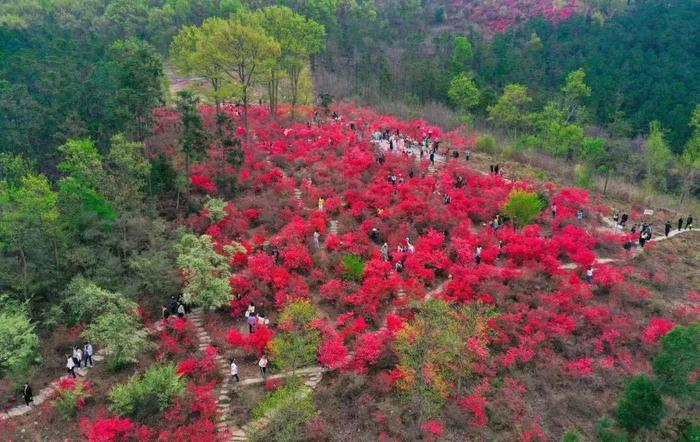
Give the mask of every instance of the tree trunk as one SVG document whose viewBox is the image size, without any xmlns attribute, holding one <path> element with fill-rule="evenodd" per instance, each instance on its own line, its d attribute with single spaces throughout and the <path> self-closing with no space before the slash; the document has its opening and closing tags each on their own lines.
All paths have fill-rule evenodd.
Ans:
<svg viewBox="0 0 700 442">
<path fill-rule="evenodd" d="M 605 195 L 607 191 L 608 182 L 609 178 L 609 170 L 606 170 L 604 185 L 603 194 Z"/>
<path fill-rule="evenodd" d="M 298 87 L 300 72 L 295 69 L 291 69 L 289 73 L 290 77 L 291 88 L 292 98 L 292 119 L 294 122 L 296 114 L 295 114 L 298 97 Z"/>
</svg>

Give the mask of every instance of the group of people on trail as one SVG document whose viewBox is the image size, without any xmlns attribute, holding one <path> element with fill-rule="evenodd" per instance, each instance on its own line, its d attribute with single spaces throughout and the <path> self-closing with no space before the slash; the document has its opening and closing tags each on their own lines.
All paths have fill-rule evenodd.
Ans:
<svg viewBox="0 0 700 442">
<path fill-rule="evenodd" d="M 167 305 L 162 306 L 161 318 L 166 321 L 171 315 L 176 316 L 180 318 L 185 318 L 185 316 L 190 310 L 189 306 L 175 299 L 172 295 Z"/>
<path fill-rule="evenodd" d="M 503 170 L 501 165 L 497 163 L 495 164 L 491 164 L 490 167 L 490 174 L 493 175 L 501 175 L 503 174 Z"/>
<path fill-rule="evenodd" d="M 263 353 L 257 363 L 262 377 L 262 378 L 266 380 L 267 368 L 269 362 L 265 353 Z M 238 366 L 233 358 L 230 361 L 230 370 L 231 380 L 236 382 L 240 382 L 240 377 L 239 373 Z"/>
<path fill-rule="evenodd" d="M 71 377 L 76 378 L 75 368 L 80 368 L 93 367 L 93 362 L 94 348 L 90 342 L 86 341 L 82 347 L 74 347 L 71 355 L 65 355 L 66 359 L 66 366 L 68 373 Z"/>
<path fill-rule="evenodd" d="M 265 316 L 262 312 L 256 312 L 255 306 L 253 302 L 250 302 L 244 315 L 246 319 L 246 323 L 248 326 L 249 334 L 253 334 L 257 325 L 266 326 L 271 322 Z"/>
</svg>

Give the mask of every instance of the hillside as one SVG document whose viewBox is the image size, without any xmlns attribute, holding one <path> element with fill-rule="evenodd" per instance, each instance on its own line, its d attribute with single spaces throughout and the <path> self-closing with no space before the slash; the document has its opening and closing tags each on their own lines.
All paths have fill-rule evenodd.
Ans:
<svg viewBox="0 0 700 442">
<path fill-rule="evenodd" d="M 624 236 L 610 232 L 601 218 L 608 212 L 584 191 L 505 179 L 471 168 L 463 153 L 474 146 L 471 138 L 417 121 L 403 121 L 349 105 L 337 108 L 341 121 L 326 119 L 307 124 L 271 119 L 265 108 L 250 109 L 252 140 L 239 167 L 220 166 L 221 151 L 212 146 L 206 157 L 190 165 L 191 203 L 200 211 L 175 223 L 187 227 L 224 258 L 226 275 L 212 273 L 211 278 L 225 278 L 234 299 L 215 312 L 192 316 L 191 331 L 174 331 L 154 340 L 160 359 L 180 361 L 178 367 L 191 384 L 183 400 L 191 400 L 200 381 L 216 381 L 211 398 L 220 404 L 214 414 L 202 414 L 194 424 L 204 429 L 217 413 L 224 413 L 220 431 L 257 428 L 244 425 L 259 415 L 251 412 L 262 398 L 256 365 L 261 350 L 269 344 L 270 376 L 290 369 L 289 361 L 274 339 L 308 333 L 319 337 L 312 353 L 301 352 L 301 366 L 319 364 L 330 371 L 313 379 L 312 411 L 306 426 L 268 418 L 270 427 L 294 432 L 294 440 L 461 439 L 558 439 L 571 428 L 593 438 L 597 420 L 613 412 L 625 378 L 648 367 L 660 348 L 653 320 L 686 325 L 700 313 L 695 287 L 697 237 L 683 235 L 657 244 L 632 259 L 622 247 Z M 508 221 L 496 231 L 489 225 L 515 188 L 535 192 L 559 208 L 554 218 L 544 209 L 533 224 L 517 230 Z M 372 133 L 388 129 L 415 141 L 428 136 L 441 141 L 435 166 L 412 149 L 393 153 L 372 142 Z M 184 167 L 182 155 L 171 148 L 177 134 L 177 113 L 161 110 L 148 148 L 166 154 L 176 170 Z M 487 320 L 464 345 L 446 338 L 450 317 L 462 308 Z M 307 302 L 315 318 L 297 330 L 281 319 L 286 306 Z M 205 376 L 185 368 L 198 339 L 206 361 L 210 343 L 217 349 Z M 250 302 L 271 321 L 249 335 L 243 314 Z M 671 439 L 684 412 L 677 409 L 650 439 Z M 37 409 L 8 422 L 37 436 L 48 430 L 32 425 Z M 217 365 L 225 375 L 229 357 L 237 361 L 242 382 L 240 386 L 219 375 Z M 106 400 L 104 390 L 95 388 L 89 407 L 78 413 L 93 416 Z M 437 328 L 419 326 L 427 307 L 445 309 L 446 318 L 431 318 Z M 148 418 L 139 432 L 156 436 L 165 423 Z M 587 285 L 584 270 L 601 254 L 616 262 L 594 264 L 595 276 Z M 346 257 L 356 256 L 365 270 L 351 278 Z M 214 130 L 213 109 L 201 107 L 207 127 Z M 389 262 L 382 260 L 381 243 L 389 244 Z M 225 109 L 234 122 L 241 118 L 234 106 Z M 41 409 L 41 420 L 57 422 L 47 409 Z M 473 261 L 476 245 L 483 247 L 480 264 Z M 678 276 L 660 270 L 667 264 L 678 270 Z M 85 432 L 104 424 L 99 422 L 82 425 Z M 585 211 L 583 224 L 575 221 L 578 209 Z M 682 259 L 672 257 L 679 247 L 685 250 Z M 377 229 L 379 240 L 373 243 L 370 230 Z M 185 290 L 196 280 L 183 278 Z M 452 363 L 469 364 L 457 372 Z M 446 360 L 442 351 L 458 352 Z M 157 308 L 144 314 L 155 318 Z M 460 157 L 444 156 L 448 149 Z M 387 178 L 396 175 L 396 186 Z"/>
</svg>

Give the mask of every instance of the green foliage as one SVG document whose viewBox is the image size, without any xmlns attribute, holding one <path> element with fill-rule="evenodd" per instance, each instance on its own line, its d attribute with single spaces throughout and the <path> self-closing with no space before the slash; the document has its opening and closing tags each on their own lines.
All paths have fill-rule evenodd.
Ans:
<svg viewBox="0 0 700 442">
<path fill-rule="evenodd" d="M 169 255 L 168 250 L 146 250 L 130 259 L 129 264 L 130 269 L 135 273 L 140 280 L 140 288 L 146 292 L 165 300 L 169 295 L 175 295 L 179 289 L 179 285 L 174 261 Z"/>
<path fill-rule="evenodd" d="M 685 422 L 683 427 L 679 438 L 677 442 L 700 442 L 700 422 L 696 421 L 689 422 Z"/>
<path fill-rule="evenodd" d="M 677 326 L 667 334 L 661 338 L 661 350 L 653 362 L 653 370 L 658 380 L 661 391 L 679 398 L 686 397 L 696 401 L 700 399 L 700 381 L 692 379 L 692 374 L 700 372 L 700 321 L 684 326 Z"/>
<path fill-rule="evenodd" d="M 312 327 L 312 321 L 321 315 L 314 305 L 307 300 L 296 300 L 289 303 L 280 314 L 278 322 L 281 324 L 280 329 L 273 339 L 270 344 L 272 362 L 278 367 L 282 369 L 294 371 L 298 368 L 315 362 L 318 348 L 321 343 L 321 336 L 319 331 Z"/>
<path fill-rule="evenodd" d="M 576 186 L 584 188 L 592 188 L 593 183 L 592 180 L 592 171 L 590 167 L 584 164 L 577 164 L 574 168 L 574 182 Z"/>
<path fill-rule="evenodd" d="M 0 377 L 18 378 L 20 376 L 26 376 L 30 368 L 39 362 L 40 358 L 38 354 L 39 346 L 39 340 L 25 308 L 0 294 Z"/>
<path fill-rule="evenodd" d="M 664 414 L 664 405 L 661 397 L 652 381 L 644 374 L 640 374 L 633 377 L 627 382 L 623 395 L 618 404 L 617 411 L 617 417 L 620 425 L 631 432 L 635 432 L 643 428 L 655 428 L 660 422 Z"/>
<path fill-rule="evenodd" d="M 182 90 L 177 93 L 177 109 L 180 113 L 180 118 L 183 130 L 181 138 L 182 151 L 185 153 L 188 171 L 189 174 L 189 165 L 191 161 L 198 161 L 203 158 L 209 145 L 209 135 L 203 123 L 203 119 L 198 109 L 199 98 L 192 92 L 187 90 Z"/>
<path fill-rule="evenodd" d="M 581 442 L 582 440 L 582 436 L 580 432 L 576 429 L 575 428 L 571 428 L 566 431 L 562 439 L 562 442 Z"/>
<path fill-rule="evenodd" d="M 460 74 L 452 78 L 448 91 L 448 95 L 451 101 L 464 113 L 469 113 L 472 109 L 478 105 L 480 98 L 480 92 L 474 81 L 467 74 Z"/>
<path fill-rule="evenodd" d="M 90 397 L 90 393 L 85 384 L 77 380 L 73 389 L 58 389 L 56 398 L 54 399 L 53 404 L 58 411 L 66 418 L 74 418 L 78 411 Z"/>
<path fill-rule="evenodd" d="M 361 281 L 364 274 L 365 264 L 361 257 L 357 255 L 347 254 L 343 256 L 342 264 L 343 274 L 345 278 L 357 281 Z"/>
<path fill-rule="evenodd" d="M 464 72 L 469 70 L 470 65 L 473 55 L 473 48 L 468 38 L 461 36 L 455 36 L 453 43 L 453 47 L 450 60 L 452 70 L 456 73 Z"/>
<path fill-rule="evenodd" d="M 224 218 L 226 214 L 224 210 L 228 202 L 218 198 L 210 198 L 212 197 L 206 199 L 204 206 L 208 211 L 208 216 L 212 223 L 216 223 L 220 221 Z"/>
<path fill-rule="evenodd" d="M 613 429 L 613 425 L 611 421 L 606 417 L 599 421 L 596 427 L 596 431 L 598 439 L 602 442 L 627 442 L 627 438 L 623 435 L 618 433 Z"/>
<path fill-rule="evenodd" d="M 255 408 L 252 414 L 254 419 L 267 418 L 267 423 L 261 429 L 254 425 L 251 432 L 247 433 L 249 441 L 266 441 L 287 442 L 303 440 L 305 435 L 304 426 L 310 419 L 316 411 L 310 390 L 304 386 L 286 386 L 277 389 L 266 396 Z"/>
<path fill-rule="evenodd" d="M 528 95 L 527 87 L 519 84 L 507 84 L 503 93 L 494 105 L 488 107 L 487 110 L 489 115 L 488 119 L 497 126 L 503 128 L 507 128 L 516 131 L 525 127 L 528 121 L 527 106 L 533 101 Z"/>
<path fill-rule="evenodd" d="M 115 371 L 138 361 L 138 355 L 148 347 L 148 343 L 145 338 L 146 332 L 139 322 L 132 315 L 121 312 L 109 312 L 100 316 L 85 329 L 83 336 L 105 350 L 107 354 L 107 361 L 110 369 Z"/>
<path fill-rule="evenodd" d="M 66 296 L 63 302 L 65 309 L 68 314 L 65 319 L 66 325 L 72 325 L 78 322 L 84 322 L 88 323 L 93 321 L 101 315 L 109 313 L 120 313 L 133 314 L 138 305 L 121 294 L 108 291 L 81 276 L 75 276 L 66 287 Z"/>
<path fill-rule="evenodd" d="M 186 303 L 202 306 L 212 310 L 228 304 L 231 298 L 231 294 L 228 280 L 230 275 L 228 259 L 215 251 L 211 238 L 207 235 L 197 236 L 189 233 L 183 235 L 175 248 L 178 253 L 177 264 L 183 275 L 184 283 L 183 298 Z"/>
<path fill-rule="evenodd" d="M 503 211 L 514 223 L 515 227 L 521 227 L 533 223 L 537 218 L 544 207 L 544 203 L 537 194 L 530 192 L 514 189 L 510 194 L 507 202 L 503 207 Z"/>
<path fill-rule="evenodd" d="M 174 402 L 176 397 L 181 395 L 185 388 L 185 381 L 178 375 L 174 364 L 150 367 L 140 378 L 132 378 L 129 382 L 115 386 L 109 393 L 109 398 L 111 402 L 110 410 L 121 416 L 129 416 L 144 421 L 170 408 Z"/>
<path fill-rule="evenodd" d="M 414 404 L 425 415 L 432 416 L 439 413 L 448 398 L 453 394 L 460 395 L 463 383 L 471 377 L 473 364 L 480 359 L 476 351 L 487 352 L 488 328 L 487 322 L 494 314 L 491 310 L 479 304 L 473 305 L 451 305 L 441 299 L 433 298 L 417 305 L 415 315 L 397 332 L 394 344 L 394 349 L 400 358 L 397 369 L 401 374 L 396 385 L 410 403 Z"/>
<path fill-rule="evenodd" d="M 644 183 L 648 190 L 666 190 L 666 176 L 668 165 L 672 158 L 672 154 L 668 145 L 665 140 L 662 128 L 657 121 L 650 123 L 650 132 L 645 145 L 646 154 L 644 158 L 646 169 L 646 175 Z"/>
<path fill-rule="evenodd" d="M 565 84 L 561 90 L 564 100 L 564 108 L 566 112 L 566 122 L 573 121 L 577 122 L 581 120 L 583 109 L 582 100 L 591 96 L 591 88 L 585 82 L 585 72 L 582 68 L 572 72 L 567 75 Z"/>
<path fill-rule="evenodd" d="M 497 146 L 495 138 L 490 134 L 483 134 L 476 140 L 475 147 L 477 151 L 492 155 L 496 152 L 496 148 Z"/>
</svg>

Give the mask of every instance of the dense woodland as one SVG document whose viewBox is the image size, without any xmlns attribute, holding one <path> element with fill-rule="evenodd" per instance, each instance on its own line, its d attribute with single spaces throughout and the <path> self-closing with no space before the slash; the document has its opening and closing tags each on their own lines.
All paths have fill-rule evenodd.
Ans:
<svg viewBox="0 0 700 442">
<path fill-rule="evenodd" d="M 266 421 L 246 433 L 250 440 L 645 440 L 699 440 L 700 310 L 696 249 L 682 253 L 653 244 L 639 257 L 622 246 L 637 241 L 636 232 L 610 231 L 603 220 L 612 204 L 629 207 L 636 223 L 646 202 L 605 199 L 609 177 L 673 201 L 675 207 L 655 207 L 655 233 L 696 202 L 700 192 L 700 4 L 697 0 L 548 2 L 533 0 L 506 2 L 387 0 L 242 1 L 235 0 L 13 0 L 0 3 L 0 398 L 8 410 L 17 405 L 26 380 L 38 389 L 64 374 L 65 354 L 86 339 L 108 352 L 100 381 L 61 379 L 47 407 L 34 408 L 50 425 L 21 436 L 11 418 L 0 421 L 10 438 L 92 440 L 222 440 L 220 396 L 230 395 L 238 408 L 230 425 Z M 262 353 L 267 353 L 277 374 L 317 365 L 329 369 L 322 388 L 312 393 L 295 374 L 256 393 L 228 389 L 217 365 L 235 356 L 243 377 L 255 378 Z M 387 130 L 408 143 L 441 144 L 437 168 L 425 157 L 373 153 L 370 137 Z M 161 307 L 172 297 L 207 311 L 204 326 L 213 343 L 198 353 L 196 325 L 178 318 L 161 321 Z M 569 165 L 557 183 L 533 181 L 529 157 L 537 154 Z M 272 320 L 249 334 L 241 319 L 249 301 Z M 487 164 L 514 159 L 511 180 L 479 173 Z M 370 234 L 374 227 L 393 249 L 405 243 L 414 248 L 384 257 Z M 410 108 L 411 120 L 373 113 L 370 106 Z M 447 129 L 419 113 L 429 106 L 447 109 Z M 595 266 L 595 279 L 587 283 L 585 269 Z M 673 265 L 687 271 L 669 277 Z M 400 187 L 385 178 L 399 174 Z"/>
</svg>

